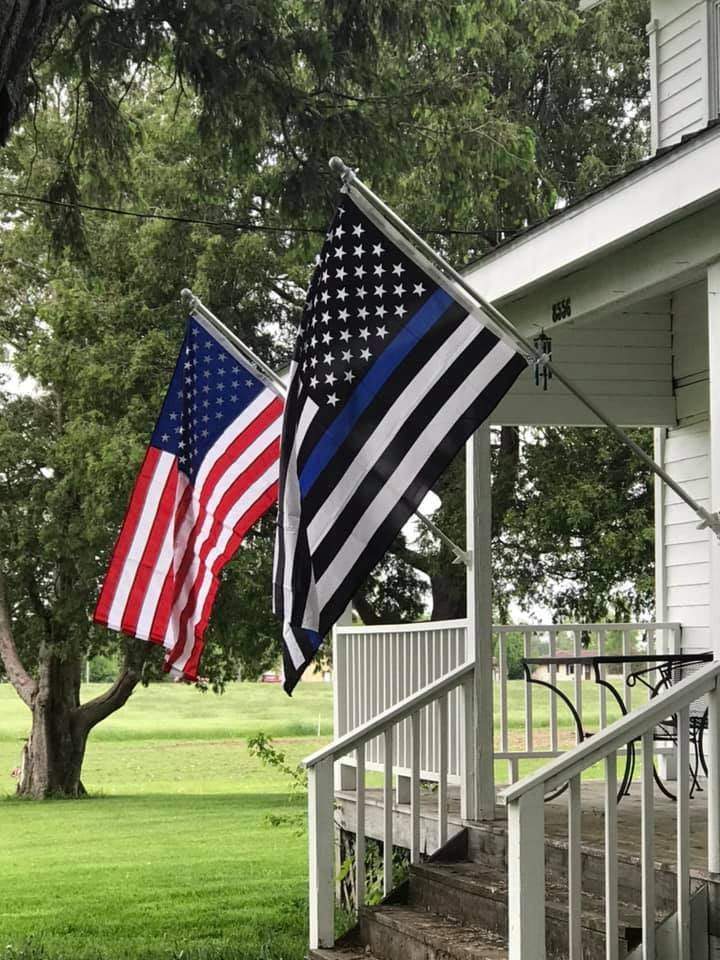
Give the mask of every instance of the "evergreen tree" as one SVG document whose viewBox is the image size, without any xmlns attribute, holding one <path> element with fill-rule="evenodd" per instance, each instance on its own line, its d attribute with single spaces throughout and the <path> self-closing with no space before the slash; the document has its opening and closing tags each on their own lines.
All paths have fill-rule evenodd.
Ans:
<svg viewBox="0 0 720 960">
<path fill-rule="evenodd" d="M 582 23 L 567 0 L 360 4 L 330 0 L 319 4 L 210 2 L 154 5 L 94 1 L 56 6 L 36 49 L 25 120 L 5 150 L 0 171 L 7 209 L 2 237 L 0 340 L 15 369 L 38 385 L 29 395 L 3 394 L 0 413 L 0 660 L 33 717 L 21 792 L 34 796 L 80 794 L 82 761 L 90 729 L 124 703 L 137 682 L 157 669 L 152 651 L 90 626 L 89 615 L 181 338 L 180 288 L 190 286 L 271 364 L 286 360 L 312 260 L 337 190 L 326 159 L 340 153 L 459 265 L 634 159 L 643 146 L 645 79 L 644 5 L 634 0 L 612 0 Z M 239 669 L 261 669 L 277 652 L 278 632 L 269 609 L 271 520 L 260 526 L 229 570 L 220 596 L 203 666 L 218 687 Z M 400 542 L 357 601 L 365 617 L 394 618 L 419 614 L 424 570 L 432 580 L 435 616 L 463 612 L 462 571 L 426 540 L 417 551 Z M 84 656 L 119 646 L 125 659 L 116 683 L 99 699 L 80 705 L 80 676 Z M 510 508 L 521 462 L 515 434 L 504 430 L 497 452 L 495 529 L 498 536 Z M 440 522 L 462 542 L 461 462 L 440 481 Z M 226 224 L 136 219 L 90 212 L 79 204 L 146 210 Z M 44 197 L 51 205 L 34 205 L 27 196 Z"/>
</svg>

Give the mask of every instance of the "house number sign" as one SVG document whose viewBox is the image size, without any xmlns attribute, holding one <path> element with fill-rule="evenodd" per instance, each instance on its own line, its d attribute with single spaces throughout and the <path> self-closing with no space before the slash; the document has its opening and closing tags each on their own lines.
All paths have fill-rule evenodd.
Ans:
<svg viewBox="0 0 720 960">
<path fill-rule="evenodd" d="M 556 322 L 572 317 L 571 298 L 567 297 L 555 302 L 552 306 L 552 321 Z"/>
</svg>

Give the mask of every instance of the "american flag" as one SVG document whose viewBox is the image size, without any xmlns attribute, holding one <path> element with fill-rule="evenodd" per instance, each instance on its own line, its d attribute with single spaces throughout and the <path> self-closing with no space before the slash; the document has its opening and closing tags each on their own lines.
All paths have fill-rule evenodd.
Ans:
<svg viewBox="0 0 720 960">
<path fill-rule="evenodd" d="M 296 343 L 284 418 L 280 472 L 279 520 L 275 554 L 274 609 L 283 622 L 285 689 L 290 693 L 338 617 L 464 442 L 489 415 L 528 363 L 526 359 L 478 320 L 430 276 L 421 254 L 405 255 L 391 238 L 392 229 L 358 197 L 343 196 L 327 236 L 311 283 Z"/>
<path fill-rule="evenodd" d="M 248 530 L 277 499 L 279 450 L 283 400 L 246 365 L 229 342 L 200 316 L 191 315 L 170 386 L 132 493 L 127 512 L 113 552 L 93 618 L 112 629 L 160 644 L 166 649 L 166 669 L 188 680 L 196 680 L 203 642 L 222 570 L 235 553 Z"/>
</svg>

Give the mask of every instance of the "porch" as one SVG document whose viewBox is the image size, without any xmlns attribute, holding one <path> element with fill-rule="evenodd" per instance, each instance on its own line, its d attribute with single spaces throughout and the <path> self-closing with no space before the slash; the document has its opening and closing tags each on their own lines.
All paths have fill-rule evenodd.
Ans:
<svg viewBox="0 0 720 960">
<path fill-rule="evenodd" d="M 620 717 L 611 688 L 583 679 L 583 670 L 560 679 L 552 665 L 546 678 L 566 699 L 509 677 L 511 654 L 527 657 L 616 653 L 623 655 L 711 651 L 717 656 L 720 608 L 720 547 L 685 501 L 657 479 L 655 489 L 656 623 L 492 626 L 490 528 L 491 498 L 489 428 L 483 425 L 467 444 L 467 621 L 372 628 L 337 627 L 334 634 L 335 741 L 309 759 L 310 941 L 316 951 L 334 944 L 335 828 L 355 834 L 354 873 L 361 943 L 384 960 L 452 958 L 522 960 L 620 958 L 703 960 L 720 945 L 720 742 L 719 663 L 705 664 L 650 700 L 642 685 L 628 687 L 629 660 L 620 677 L 600 676 L 621 690 L 628 714 Z M 674 482 L 706 509 L 720 509 L 720 434 L 710 426 L 720 415 L 720 248 L 717 227 L 720 210 L 720 127 L 708 129 L 485 257 L 465 275 L 527 337 L 551 333 L 553 362 L 583 391 L 590 408 L 554 381 L 545 392 L 525 373 L 494 411 L 495 424 L 598 426 L 592 404 L 622 426 L 654 427 L 655 459 Z M 691 798 L 691 717 L 707 707 L 708 775 Z M 366 837 L 381 841 L 385 906 L 365 908 Z M 393 845 L 409 850 L 410 885 L 402 895 L 393 887 Z M 628 749 L 638 757 L 630 795 L 616 802 Z M 678 800 L 668 801 L 649 774 L 656 766 Z M 673 743 L 657 741 L 655 731 L 670 718 L 677 734 Z M 583 740 L 572 720 L 573 709 L 592 737 Z M 444 864 L 432 873 L 425 856 Z"/>
<path fill-rule="evenodd" d="M 627 686 L 631 664 L 623 664 L 626 675 L 605 679 L 630 694 L 629 713 L 622 716 L 608 687 L 574 676 L 563 691 L 587 727 L 595 723 L 594 735 L 582 741 L 571 718 L 558 713 L 556 694 L 506 676 L 511 640 L 525 653 L 615 649 L 630 657 L 675 652 L 681 645 L 681 628 L 671 623 L 522 625 L 493 627 L 497 664 L 494 763 L 498 788 L 493 813 L 479 816 L 475 777 L 483 747 L 475 738 L 474 663 L 465 659 L 466 621 L 377 628 L 335 628 L 336 740 L 307 761 L 310 778 L 311 956 L 326 958 L 334 939 L 334 904 L 340 830 L 353 836 L 352 873 L 359 927 L 340 943 L 340 955 L 354 956 L 353 937 L 370 950 L 376 938 L 381 957 L 401 957 L 417 935 L 423 941 L 417 956 L 434 956 L 446 946 L 447 956 L 507 958 L 689 958 L 704 960 L 716 930 L 708 903 L 717 903 L 720 866 L 720 765 L 712 747 L 707 780 L 700 772 L 695 792 L 689 744 L 690 713 L 709 706 L 710 743 L 716 744 L 718 663 L 709 663 L 653 696 L 650 687 Z M 368 840 L 378 841 L 385 900 L 378 906 L 366 906 L 366 857 Z M 409 882 L 395 888 L 393 852 L 399 847 L 409 852 Z M 638 753 L 634 782 L 618 803 L 618 788 L 629 751 Z M 656 741 L 655 730 L 670 716 L 675 718 L 677 737 L 673 744 Z M 655 788 L 653 765 L 678 799 L 670 800 Z M 447 947 L 455 936 L 462 948 Z"/>
</svg>

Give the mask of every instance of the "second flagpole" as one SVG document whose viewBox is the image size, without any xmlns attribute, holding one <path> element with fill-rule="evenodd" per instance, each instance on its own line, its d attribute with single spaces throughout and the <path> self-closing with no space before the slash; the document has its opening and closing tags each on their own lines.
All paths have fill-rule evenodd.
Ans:
<svg viewBox="0 0 720 960">
<path fill-rule="evenodd" d="M 394 234 L 394 239 L 416 260 L 419 253 L 439 283 L 464 304 L 474 314 L 481 311 L 492 330 L 507 339 L 532 362 L 541 364 L 580 401 L 619 439 L 630 448 L 641 461 L 679 496 L 701 519 L 702 525 L 709 527 L 720 540 L 720 515 L 711 513 L 699 503 L 626 433 L 605 414 L 581 389 L 550 361 L 548 357 L 523 336 L 501 312 L 478 293 L 460 273 L 456 270 L 389 207 L 338 157 L 332 157 L 329 163 L 331 170 L 340 176 L 345 188 L 356 193 L 367 204 L 389 224 Z"/>
</svg>

